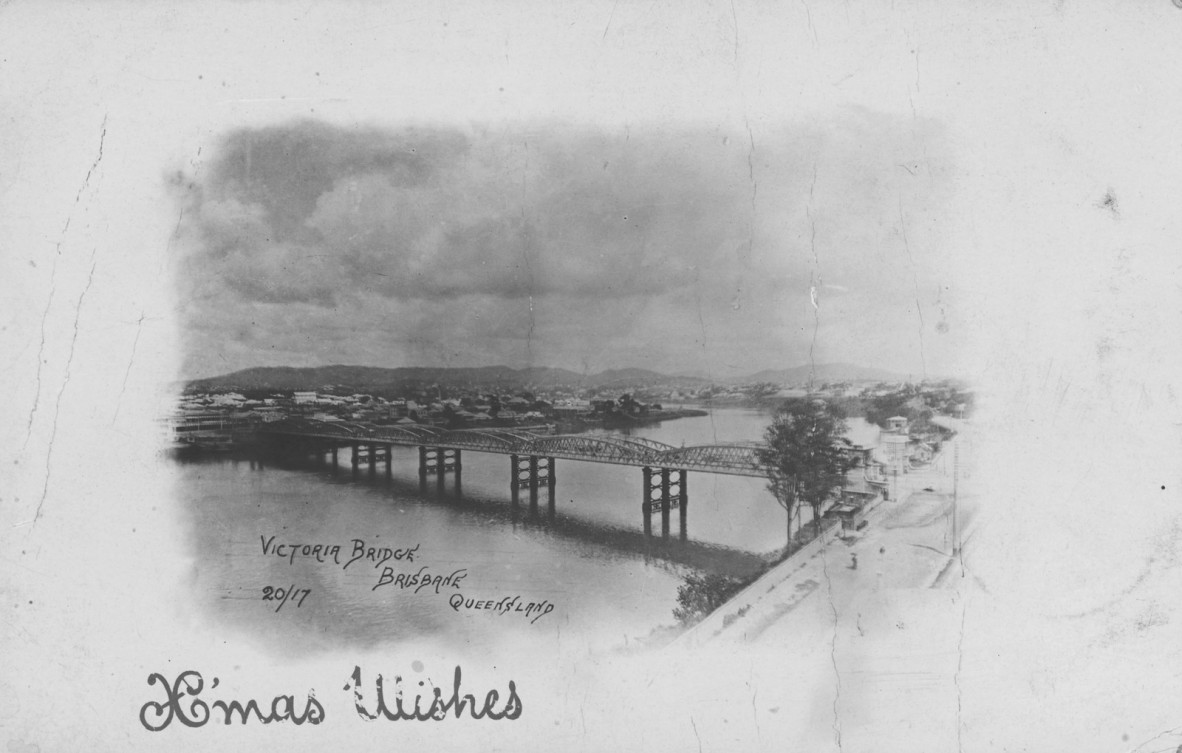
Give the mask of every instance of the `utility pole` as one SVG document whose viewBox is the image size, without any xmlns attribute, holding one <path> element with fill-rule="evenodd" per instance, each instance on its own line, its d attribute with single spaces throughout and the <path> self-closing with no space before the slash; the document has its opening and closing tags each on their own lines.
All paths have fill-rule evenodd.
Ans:
<svg viewBox="0 0 1182 753">
<path fill-rule="evenodd" d="M 953 534 L 954 539 L 953 546 L 953 555 L 959 560 L 961 565 L 962 577 L 964 576 L 963 559 L 961 553 L 958 523 L 958 488 L 959 466 L 959 434 L 953 439 L 954 457 L 954 480 L 952 510 Z"/>
</svg>

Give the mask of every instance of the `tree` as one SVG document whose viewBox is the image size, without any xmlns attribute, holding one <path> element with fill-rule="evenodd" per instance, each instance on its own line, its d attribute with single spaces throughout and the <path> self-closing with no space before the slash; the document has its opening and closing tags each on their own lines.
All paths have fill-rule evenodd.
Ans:
<svg viewBox="0 0 1182 753">
<path fill-rule="evenodd" d="M 634 415 L 640 407 L 638 402 L 633 397 L 630 393 L 624 393 L 618 400 L 619 411 L 627 415 Z"/>
<path fill-rule="evenodd" d="M 743 580 L 716 574 L 699 575 L 691 573 L 684 578 L 684 584 L 679 586 L 677 594 L 678 607 L 673 610 L 674 617 L 685 626 L 690 626 L 702 620 L 724 604 L 733 596 L 750 583 L 752 579 Z"/>
<path fill-rule="evenodd" d="M 759 453 L 769 479 L 768 488 L 787 513 L 789 544 L 791 540 L 791 520 L 797 501 L 803 501 L 813 508 L 818 535 L 820 531 L 820 508 L 833 491 L 843 485 L 846 473 L 850 466 L 844 435 L 847 430 L 844 413 L 838 406 L 824 400 L 796 398 L 785 401 L 765 433 L 767 448 Z"/>
<path fill-rule="evenodd" d="M 865 419 L 883 428 L 887 427 L 889 419 L 896 416 L 901 416 L 907 419 L 913 432 L 921 433 L 930 429 L 929 420 L 934 413 L 929 403 L 929 397 L 934 400 L 934 396 L 925 395 L 918 387 L 909 385 L 891 393 L 874 397 L 869 400 L 865 408 Z"/>
<path fill-rule="evenodd" d="M 908 402 L 912 397 L 903 390 L 898 390 L 891 393 L 875 396 L 869 400 L 865 408 L 865 417 L 867 421 L 883 428 L 887 427 L 888 419 L 892 417 L 902 415 L 908 418 Z"/>
</svg>

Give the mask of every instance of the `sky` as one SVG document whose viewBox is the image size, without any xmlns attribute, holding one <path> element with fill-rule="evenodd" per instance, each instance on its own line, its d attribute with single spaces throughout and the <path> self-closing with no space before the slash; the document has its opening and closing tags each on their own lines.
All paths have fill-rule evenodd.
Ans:
<svg viewBox="0 0 1182 753">
<path fill-rule="evenodd" d="M 954 182 L 955 158 L 941 123 L 848 107 L 796 124 L 779 124 L 757 142 L 750 131 L 691 123 L 613 127 L 557 121 L 409 124 L 330 123 L 310 116 L 224 131 L 200 169 L 178 170 L 169 178 L 183 218 L 177 232 L 187 377 L 209 376 L 252 366 L 350 364 L 381 366 L 552 366 L 593 373 L 607 368 L 644 367 L 668 373 L 726 377 L 810 363 L 850 362 L 918 376 L 937 374 L 953 295 L 942 281 L 941 217 Z"/>
</svg>

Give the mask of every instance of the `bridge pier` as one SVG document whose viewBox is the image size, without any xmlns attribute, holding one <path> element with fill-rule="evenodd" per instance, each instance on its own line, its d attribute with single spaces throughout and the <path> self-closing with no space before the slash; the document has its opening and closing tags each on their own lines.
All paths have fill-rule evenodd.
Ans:
<svg viewBox="0 0 1182 753">
<path fill-rule="evenodd" d="M 519 503 L 519 490 L 524 487 L 529 489 L 531 512 L 536 512 L 538 504 L 538 487 L 544 483 L 548 492 L 548 507 L 551 515 L 554 515 L 556 478 L 555 467 L 555 458 L 532 455 L 524 457 L 511 453 L 511 487 L 512 501 L 515 506 Z"/>
<path fill-rule="evenodd" d="M 687 519 L 688 497 L 688 471 L 684 469 L 680 470 L 678 485 L 680 498 L 679 511 L 679 540 L 683 542 L 687 541 Z"/>
<path fill-rule="evenodd" d="M 670 494 L 670 473 L 668 469 L 662 469 L 661 476 L 661 486 L 660 491 L 663 502 L 660 507 L 661 513 L 661 531 L 663 539 L 668 539 L 670 530 L 670 506 L 669 502 Z"/>
<path fill-rule="evenodd" d="M 419 446 L 420 459 L 419 470 L 421 490 L 425 492 L 428 475 L 436 475 L 437 492 L 442 493 L 444 486 L 444 475 L 449 472 L 454 474 L 457 492 L 461 485 L 462 463 L 460 450 L 436 447 Z"/>
<path fill-rule="evenodd" d="M 519 503 L 519 486 L 518 482 L 519 464 L 519 457 L 515 454 L 510 454 L 511 476 L 511 499 L 515 509 Z"/>
<path fill-rule="evenodd" d="M 530 455 L 529 460 L 529 469 L 530 483 L 529 487 L 530 495 L 530 505 L 531 511 L 536 513 L 538 497 L 537 491 L 538 471 L 538 457 Z"/>
<path fill-rule="evenodd" d="M 547 457 L 547 470 L 545 479 L 548 487 L 548 516 L 552 521 L 556 513 L 555 499 L 556 481 L 556 473 L 555 458 Z"/>
<path fill-rule="evenodd" d="M 661 537 L 667 540 L 670 534 L 670 513 L 672 509 L 679 509 L 679 537 L 681 541 L 687 541 L 687 530 L 686 511 L 688 500 L 687 471 L 683 469 L 653 468 L 646 466 L 642 468 L 643 476 L 643 498 L 642 511 L 645 538 L 652 538 L 652 512 L 661 512 Z"/>
<path fill-rule="evenodd" d="M 460 494 L 462 468 L 460 449 L 511 455 L 511 494 L 515 508 L 519 504 L 521 487 L 529 488 L 531 510 L 537 512 L 539 487 L 546 483 L 550 515 L 555 516 L 556 478 L 555 458 L 641 467 L 644 473 L 642 514 L 646 538 L 652 538 L 653 512 L 661 512 L 661 537 L 666 540 L 671 537 L 671 510 L 679 509 L 679 539 L 687 541 L 688 471 L 766 478 L 762 445 L 708 445 L 679 448 L 639 437 L 573 435 L 545 435 L 498 429 L 469 429 L 450 431 L 428 426 L 384 427 L 306 419 L 292 419 L 258 428 L 266 449 L 292 460 L 309 460 L 313 455 L 318 465 L 331 461 L 337 468 L 340 449 L 351 450 L 351 467 L 355 479 L 362 463 L 367 463 L 371 476 L 376 473 L 376 464 L 385 460 L 387 478 L 392 478 L 392 445 L 420 448 L 420 484 L 425 493 L 428 475 L 434 474 L 440 491 L 445 487 L 445 473 L 455 473 L 455 493 Z"/>
<path fill-rule="evenodd" d="M 643 494 L 642 511 L 644 532 L 646 540 L 651 538 L 652 534 L 652 527 L 651 514 L 652 510 L 651 493 L 653 488 L 652 483 L 652 468 L 646 466 L 642 468 L 643 480 Z"/>
</svg>

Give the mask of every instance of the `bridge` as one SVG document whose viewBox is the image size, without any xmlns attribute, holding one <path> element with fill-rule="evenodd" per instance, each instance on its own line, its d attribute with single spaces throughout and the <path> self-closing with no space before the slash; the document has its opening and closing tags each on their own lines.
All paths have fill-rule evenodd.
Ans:
<svg viewBox="0 0 1182 753">
<path fill-rule="evenodd" d="M 679 510 L 680 539 L 685 541 L 689 471 L 766 478 L 766 472 L 759 456 L 762 444 L 720 444 L 678 447 L 647 439 L 612 435 L 553 435 L 536 433 L 528 430 L 495 428 L 450 430 L 425 425 L 377 425 L 360 422 L 326 421 L 304 418 L 291 418 L 259 426 L 257 434 L 288 449 L 316 455 L 323 460 L 328 454 L 336 467 L 339 447 L 351 447 L 354 474 L 364 463 L 372 476 L 380 462 L 388 478 L 392 473 L 391 451 L 394 446 L 419 447 L 419 478 L 423 488 L 432 474 L 442 490 L 445 474 L 452 473 L 458 489 L 461 482 L 463 450 L 508 455 L 511 461 L 511 487 L 513 503 L 518 505 L 520 489 L 528 489 L 531 508 L 536 508 L 539 487 L 546 486 L 551 513 L 554 509 L 555 463 L 559 459 L 641 467 L 643 472 L 643 517 L 645 536 L 652 536 L 652 513 L 660 512 L 662 538 L 669 538 L 671 509 Z"/>
</svg>

